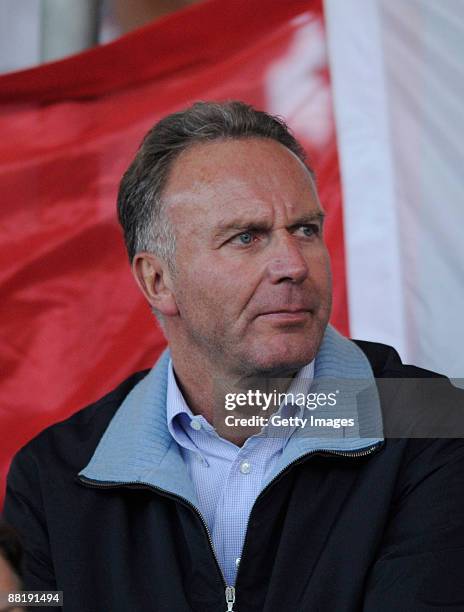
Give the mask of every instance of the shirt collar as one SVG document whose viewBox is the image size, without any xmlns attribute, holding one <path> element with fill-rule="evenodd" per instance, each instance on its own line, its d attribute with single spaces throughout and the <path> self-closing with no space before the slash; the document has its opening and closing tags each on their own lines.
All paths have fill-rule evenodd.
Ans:
<svg viewBox="0 0 464 612">
<path fill-rule="evenodd" d="M 194 440 L 199 437 L 199 432 L 188 428 L 194 420 L 201 423 L 202 433 L 206 431 L 210 433 L 215 432 L 212 426 L 202 415 L 194 415 L 186 402 L 182 393 L 177 383 L 171 358 L 169 358 L 166 401 L 166 416 L 168 429 L 173 438 L 180 446 L 184 448 L 200 454 L 201 458 L 205 461 L 206 459 L 200 445 Z"/>
</svg>

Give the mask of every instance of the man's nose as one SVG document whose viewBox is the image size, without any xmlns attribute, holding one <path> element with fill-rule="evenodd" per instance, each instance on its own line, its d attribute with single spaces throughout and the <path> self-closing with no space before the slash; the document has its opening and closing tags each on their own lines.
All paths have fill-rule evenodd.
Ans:
<svg viewBox="0 0 464 612">
<path fill-rule="evenodd" d="M 269 257 L 267 268 L 268 274 L 272 283 L 278 283 L 285 280 L 295 283 L 301 283 L 308 277 L 308 265 L 301 246 L 292 234 L 286 233 L 285 235 L 277 236 L 273 239 L 274 244 L 270 246 Z"/>
</svg>

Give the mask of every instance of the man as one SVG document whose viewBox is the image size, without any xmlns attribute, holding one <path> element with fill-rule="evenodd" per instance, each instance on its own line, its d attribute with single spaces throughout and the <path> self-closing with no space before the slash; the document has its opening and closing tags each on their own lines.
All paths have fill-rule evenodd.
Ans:
<svg viewBox="0 0 464 612">
<path fill-rule="evenodd" d="M 432 375 L 402 363 L 393 348 L 347 340 L 328 325 L 331 303 L 330 263 L 323 237 L 323 213 L 312 173 L 301 148 L 282 121 L 234 101 L 226 104 L 200 103 L 162 120 L 150 131 L 122 181 L 117 205 L 135 280 L 163 326 L 169 347 L 151 371 L 135 374 L 107 396 L 64 422 L 49 428 L 18 453 L 11 468 L 5 514 L 23 536 L 25 548 L 25 584 L 28 589 L 64 590 L 64 610 L 130 612 L 141 610 L 210 612 L 353 611 L 464 610 L 464 446 L 460 440 L 411 438 L 385 439 L 381 421 L 389 432 L 404 404 L 419 403 L 416 385 L 381 386 L 379 379 L 418 379 Z M 428 400 L 436 414 L 438 397 L 456 406 L 462 397 L 444 378 L 438 378 Z"/>
</svg>

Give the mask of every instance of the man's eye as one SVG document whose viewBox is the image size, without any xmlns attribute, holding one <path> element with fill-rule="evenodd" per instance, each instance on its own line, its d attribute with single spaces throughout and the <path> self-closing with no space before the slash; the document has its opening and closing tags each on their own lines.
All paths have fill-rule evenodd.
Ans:
<svg viewBox="0 0 464 612">
<path fill-rule="evenodd" d="M 248 232 L 243 232 L 235 237 L 234 240 L 244 245 L 248 245 L 252 243 L 253 239 L 254 236 L 253 236 L 252 232 L 246 231 Z"/>
<path fill-rule="evenodd" d="M 306 225 L 300 226 L 300 228 L 303 232 L 305 236 L 310 237 L 311 237 L 318 234 L 319 232 L 319 228 L 316 224 L 312 224 L 310 225 Z"/>
</svg>

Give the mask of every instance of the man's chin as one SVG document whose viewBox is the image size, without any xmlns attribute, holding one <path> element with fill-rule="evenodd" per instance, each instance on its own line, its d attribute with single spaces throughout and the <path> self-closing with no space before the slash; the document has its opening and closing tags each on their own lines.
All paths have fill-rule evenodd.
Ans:
<svg viewBox="0 0 464 612">
<path fill-rule="evenodd" d="M 268 346 L 265 351 L 250 357 L 248 360 L 244 360 L 244 366 L 246 362 L 251 374 L 266 376 L 291 376 L 314 359 L 317 349 L 309 345 L 298 350 L 294 350 L 298 347 L 291 347 L 291 350 L 280 350 L 270 351 Z"/>
</svg>

